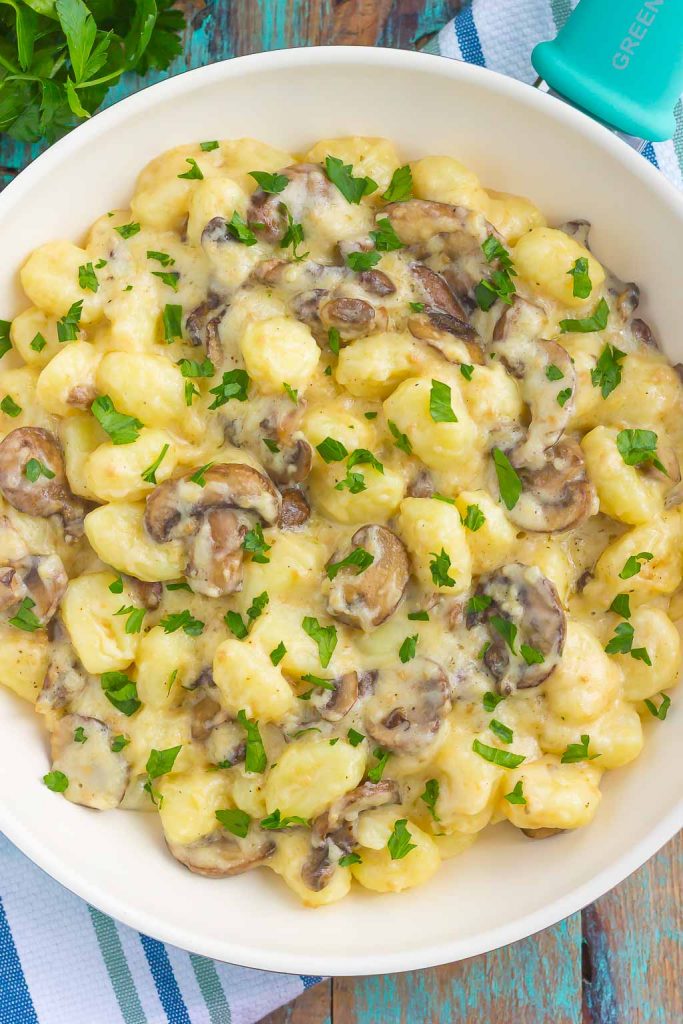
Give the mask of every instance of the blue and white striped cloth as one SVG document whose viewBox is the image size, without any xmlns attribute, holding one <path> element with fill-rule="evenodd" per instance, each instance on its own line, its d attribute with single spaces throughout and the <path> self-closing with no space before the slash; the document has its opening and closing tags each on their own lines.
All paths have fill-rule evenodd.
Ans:
<svg viewBox="0 0 683 1024">
<path fill-rule="evenodd" d="M 320 979 L 303 976 L 274 974 L 232 966 L 171 947 L 112 920 L 53 881 L 0 835 L 0 1024 L 252 1024 L 277 1007 L 289 1001 Z M 427 45 L 430 52 L 492 68 L 531 84 L 536 77 L 529 60 L 534 43 L 555 36 L 576 4 L 576 0 L 474 0 Z M 675 141 L 647 145 L 644 155 L 676 185 L 683 188 L 683 109 L 680 100 L 676 108 L 677 130 Z"/>
</svg>

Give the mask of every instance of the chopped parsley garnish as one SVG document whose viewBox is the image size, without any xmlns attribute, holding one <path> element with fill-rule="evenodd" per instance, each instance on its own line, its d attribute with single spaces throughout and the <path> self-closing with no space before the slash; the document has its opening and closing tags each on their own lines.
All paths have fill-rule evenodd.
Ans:
<svg viewBox="0 0 683 1024">
<path fill-rule="evenodd" d="M 123 239 L 127 239 L 135 235 L 140 232 L 141 228 L 140 224 L 136 222 L 131 222 L 131 223 L 114 227 L 115 229 Z"/>
<path fill-rule="evenodd" d="M 571 388 L 567 388 L 562 390 L 557 394 L 556 399 L 560 407 L 564 407 L 566 403 L 571 397 L 573 392 Z"/>
<path fill-rule="evenodd" d="M 137 440 L 143 425 L 137 418 L 117 411 L 112 400 L 108 395 L 96 397 L 91 406 L 91 411 L 104 431 L 108 434 L 114 445 L 124 445 L 132 443 Z"/>
<path fill-rule="evenodd" d="M 19 406 L 10 395 L 6 395 L 0 402 L 0 409 L 4 413 L 12 418 L 15 418 L 20 415 L 22 411 L 22 407 Z"/>
<path fill-rule="evenodd" d="M 235 637 L 241 640 L 247 637 L 250 628 L 254 621 L 259 618 L 269 601 L 269 596 L 266 590 L 254 598 L 250 606 L 247 610 L 248 623 L 246 625 L 241 615 L 234 611 L 228 611 L 224 617 L 224 621 Z"/>
<path fill-rule="evenodd" d="M 325 626 L 321 626 L 317 618 L 306 616 L 302 621 L 302 627 L 304 631 L 316 644 L 318 648 L 320 663 L 324 669 L 328 666 L 337 643 L 337 633 L 335 625 Z"/>
<path fill-rule="evenodd" d="M 185 358 L 180 359 L 177 364 L 179 366 L 182 376 L 186 378 L 207 377 L 213 376 L 215 372 L 215 366 L 207 356 L 202 362 Z"/>
<path fill-rule="evenodd" d="M 152 250 L 148 250 L 146 254 L 147 259 L 150 259 L 158 262 L 163 267 L 171 266 L 175 264 L 175 259 L 168 254 L 164 252 Z"/>
<path fill-rule="evenodd" d="M 429 613 L 425 610 L 419 610 L 412 612 L 408 613 L 407 619 L 411 621 L 429 621 Z"/>
<path fill-rule="evenodd" d="M 163 284 L 169 287 L 177 293 L 179 281 L 179 273 L 176 271 L 152 271 L 152 276 L 156 276 L 161 280 Z"/>
<path fill-rule="evenodd" d="M 215 140 L 208 140 L 200 143 L 200 149 L 204 152 L 209 152 L 215 150 L 219 148 L 219 142 Z"/>
<path fill-rule="evenodd" d="M 501 498 L 509 511 L 515 507 L 522 493 L 522 482 L 519 476 L 502 450 L 495 447 L 491 450 Z"/>
<path fill-rule="evenodd" d="M 37 352 L 41 352 L 46 346 L 47 342 L 43 335 L 39 332 L 37 332 L 30 344 L 31 349 Z"/>
<path fill-rule="evenodd" d="M 221 384 L 209 390 L 211 394 L 216 396 L 209 409 L 213 410 L 222 406 L 232 399 L 242 402 L 247 401 L 250 384 L 250 379 L 246 371 L 242 369 L 234 369 L 223 373 Z"/>
<path fill-rule="evenodd" d="M 54 479 L 55 473 L 41 461 L 32 457 L 27 462 L 24 468 L 24 472 L 27 479 L 31 482 L 36 482 L 41 475 L 49 479 Z"/>
<path fill-rule="evenodd" d="M 564 379 L 564 373 L 554 364 L 549 364 L 546 368 L 545 372 L 546 378 L 550 381 L 556 381 Z"/>
<path fill-rule="evenodd" d="M 527 802 L 523 794 L 523 784 L 521 779 L 515 785 L 512 791 L 504 795 L 504 798 L 511 804 L 526 805 Z"/>
<path fill-rule="evenodd" d="M 342 442 L 328 436 L 315 448 L 326 463 L 336 462 L 341 461 L 348 456 L 348 450 Z"/>
<path fill-rule="evenodd" d="M 541 651 L 534 647 L 526 644 L 521 644 L 520 651 L 527 665 L 538 664 L 543 664 L 545 660 L 544 656 Z"/>
<path fill-rule="evenodd" d="M 490 622 L 493 627 L 505 641 L 513 655 L 517 654 L 514 646 L 517 633 L 517 626 L 507 619 L 498 615 L 491 615 Z"/>
<path fill-rule="evenodd" d="M 326 567 L 326 572 L 329 579 L 333 580 L 341 569 L 347 567 L 355 567 L 356 571 L 355 575 L 359 575 L 367 569 L 374 561 L 374 556 L 364 548 L 360 547 L 356 547 L 346 556 L 338 562 L 331 563 Z"/>
<path fill-rule="evenodd" d="M 488 691 L 483 695 L 483 704 L 484 710 L 490 713 L 493 712 L 499 703 L 504 700 L 504 696 Z"/>
<path fill-rule="evenodd" d="M 27 632 L 33 632 L 40 628 L 41 624 L 40 620 L 31 609 L 35 606 L 35 602 L 29 597 L 25 597 L 21 602 L 15 615 L 8 620 L 10 625 Z"/>
<path fill-rule="evenodd" d="M 294 221 L 289 210 L 285 207 L 287 219 L 287 228 L 280 242 L 280 248 L 287 248 L 292 247 L 292 255 L 294 260 L 298 262 L 306 258 L 310 254 L 307 252 L 297 255 L 297 247 L 304 243 L 304 232 L 302 224 Z"/>
<path fill-rule="evenodd" d="M 149 467 L 142 472 L 141 477 L 144 482 L 155 485 L 157 484 L 156 473 L 169 449 L 169 444 L 167 443 L 163 445 L 163 446 L 158 456 Z"/>
<path fill-rule="evenodd" d="M 11 321 L 8 321 L 0 319 L 0 359 L 12 348 L 10 336 Z M 37 334 L 35 339 L 43 335 Z M 43 338 L 43 348 L 45 343 Z M 30 347 L 34 347 L 32 342 Z M 40 349 L 35 349 L 36 351 L 40 351 Z"/>
<path fill-rule="evenodd" d="M 99 283 L 92 261 L 86 264 L 78 267 L 78 275 L 79 285 L 82 290 L 89 290 L 96 294 L 99 287 Z"/>
<path fill-rule="evenodd" d="M 474 370 L 474 366 L 469 364 L 460 364 L 460 370 L 461 374 L 468 382 L 472 380 Z"/>
<path fill-rule="evenodd" d="M 652 464 L 659 470 L 668 476 L 666 469 L 657 456 L 657 434 L 651 430 L 637 428 L 620 430 L 616 439 L 616 446 L 625 463 L 630 466 L 638 466 Z"/>
<path fill-rule="evenodd" d="M 267 765 L 267 759 L 259 729 L 258 722 L 248 719 L 246 712 L 243 708 L 238 712 L 237 719 L 246 731 L 246 748 L 245 767 L 248 772 L 263 773 Z"/>
<path fill-rule="evenodd" d="M 263 192 L 270 194 L 279 194 L 286 188 L 290 180 L 287 176 L 282 174 L 259 171 L 253 171 L 248 173 L 257 183 Z"/>
<path fill-rule="evenodd" d="M 205 623 L 195 618 L 187 608 L 178 613 L 171 613 L 159 622 L 165 633 L 169 634 L 181 629 L 189 636 L 194 637 L 200 636 L 203 631 Z"/>
<path fill-rule="evenodd" d="M 274 650 L 270 652 L 270 659 L 273 665 L 276 666 L 281 662 L 287 652 L 285 644 L 281 641 Z"/>
<path fill-rule="evenodd" d="M 153 789 L 153 781 L 158 778 L 171 772 L 174 766 L 177 756 L 182 748 L 182 744 L 177 746 L 159 750 L 153 748 L 150 752 L 146 765 L 147 780 L 143 787 L 150 795 L 152 801 L 156 806 L 158 797 L 160 807 L 164 799 Z"/>
<path fill-rule="evenodd" d="M 617 614 L 626 619 L 631 618 L 630 599 L 629 594 L 620 594 L 615 597 L 610 605 L 608 610 Z"/>
<path fill-rule="evenodd" d="M 263 443 L 270 452 L 277 455 L 280 451 L 280 447 L 273 439 L 264 437 L 262 440 Z"/>
<path fill-rule="evenodd" d="M 431 386 L 429 404 L 430 416 L 434 422 L 458 422 L 457 417 L 454 412 L 452 406 L 451 390 L 450 386 L 440 381 L 432 379 Z"/>
<path fill-rule="evenodd" d="M 626 580 L 640 573 L 642 567 L 642 563 L 653 559 L 654 555 L 649 552 L 642 552 L 628 557 L 623 568 L 618 575 L 621 579 Z"/>
<path fill-rule="evenodd" d="M 587 257 L 580 257 L 575 262 L 573 266 L 567 273 L 573 278 L 572 285 L 574 297 L 584 299 L 590 296 L 592 289 L 592 283 L 589 274 L 589 266 Z"/>
<path fill-rule="evenodd" d="M 433 492 L 431 496 L 431 500 L 438 500 L 450 505 L 453 506 L 456 504 L 455 499 L 437 492 Z"/>
<path fill-rule="evenodd" d="M 601 389 L 603 399 L 607 398 L 622 381 L 622 368 L 621 363 L 627 354 L 614 346 L 607 344 L 603 350 L 596 364 L 596 368 L 591 371 L 591 381 L 593 386 Z"/>
<path fill-rule="evenodd" d="M 171 582 L 165 584 L 167 590 L 171 592 L 176 591 L 186 591 L 192 593 L 191 587 L 189 585 L 186 581 L 179 581 L 177 582 Z"/>
<path fill-rule="evenodd" d="M 266 553 L 271 550 L 271 545 L 266 542 L 261 524 L 257 522 L 245 535 L 242 544 L 243 550 L 251 555 L 251 561 L 260 564 L 268 564 L 270 560 Z"/>
<path fill-rule="evenodd" d="M 294 405 L 298 404 L 298 390 L 291 387 L 289 383 L 283 381 L 283 388 L 285 392 Z"/>
<path fill-rule="evenodd" d="M 666 694 L 660 692 L 658 696 L 661 697 L 661 702 L 658 708 L 651 699 L 645 699 L 644 703 L 651 715 L 661 721 L 666 719 L 671 703 L 671 698 Z"/>
<path fill-rule="evenodd" d="M 130 743 L 130 739 L 124 735 L 119 734 L 113 738 L 111 744 L 111 749 L 114 753 L 119 752 L 126 747 Z"/>
<path fill-rule="evenodd" d="M 582 734 L 580 738 L 581 742 L 569 744 L 561 756 L 561 762 L 566 764 L 575 763 L 586 760 L 592 760 L 600 755 L 595 754 L 591 755 L 589 749 L 590 738 L 588 734 Z"/>
<path fill-rule="evenodd" d="M 250 816 L 247 812 L 237 809 L 216 810 L 215 814 L 216 818 L 223 827 L 230 832 L 240 838 L 246 838 L 251 820 Z"/>
<path fill-rule="evenodd" d="M 399 819 L 395 823 L 387 844 L 388 849 L 392 860 L 398 860 L 402 859 L 414 849 L 416 848 L 416 844 L 411 843 L 412 836 L 407 827 L 407 819 Z"/>
<path fill-rule="evenodd" d="M 178 174 L 177 177 L 181 179 L 194 180 L 202 180 L 204 176 L 196 161 L 190 157 L 186 157 L 185 162 L 189 165 L 189 169 L 183 173 Z"/>
<path fill-rule="evenodd" d="M 194 397 L 199 397 L 200 392 L 194 383 L 190 380 L 185 380 L 184 393 L 185 403 L 187 407 L 191 407 Z"/>
<path fill-rule="evenodd" d="M 58 320 L 56 325 L 58 340 L 60 343 L 72 341 L 76 340 L 79 328 L 82 313 L 83 299 L 73 303 L 65 315 Z"/>
<path fill-rule="evenodd" d="M 203 465 L 196 470 L 190 477 L 190 481 L 197 484 L 202 488 L 206 486 L 206 482 L 205 473 L 216 463 L 210 462 Z"/>
<path fill-rule="evenodd" d="M 299 816 L 291 816 L 281 817 L 281 812 L 276 808 L 272 813 L 260 821 L 260 828 L 267 830 L 277 830 L 292 827 L 302 826 L 307 827 L 309 824 L 308 820 Z"/>
<path fill-rule="evenodd" d="M 409 302 L 409 307 L 412 312 L 419 313 L 424 311 L 425 307 L 425 302 Z"/>
<path fill-rule="evenodd" d="M 434 585 L 440 587 L 454 587 L 457 581 L 448 574 L 451 567 L 451 559 L 442 546 L 440 553 L 431 552 L 430 571 Z"/>
<path fill-rule="evenodd" d="M 497 239 L 490 235 L 482 244 L 481 248 L 488 263 L 498 260 L 501 268 L 493 271 L 488 279 L 482 279 L 474 290 L 474 295 L 480 310 L 488 311 L 498 298 L 508 305 L 512 305 L 512 295 L 517 291 L 512 278 L 516 273 L 512 261 L 508 252 Z"/>
<path fill-rule="evenodd" d="M 419 799 L 424 802 L 433 820 L 438 823 L 441 819 L 437 814 L 435 808 L 439 795 L 440 785 L 437 779 L 432 778 L 426 781 L 424 790 Z"/>
<path fill-rule="evenodd" d="M 609 315 L 609 307 L 605 299 L 601 297 L 592 315 L 588 317 L 579 319 L 564 319 L 559 321 L 560 329 L 562 333 L 589 333 L 604 330 L 607 324 Z"/>
<path fill-rule="evenodd" d="M 343 855 L 338 862 L 339 867 L 348 867 L 354 864 L 358 864 L 362 863 L 362 859 L 359 854 L 355 852 L 351 852 L 351 853 Z"/>
<path fill-rule="evenodd" d="M 121 574 L 119 574 L 117 578 L 108 586 L 109 591 L 114 594 L 119 594 L 123 593 L 124 586 L 123 581 Z"/>
<path fill-rule="evenodd" d="M 353 165 L 345 165 L 341 159 L 328 155 L 325 160 L 325 172 L 328 178 L 339 190 L 349 203 L 358 205 L 363 197 L 377 191 L 378 184 L 368 177 L 353 177 Z"/>
<path fill-rule="evenodd" d="M 379 252 L 387 252 L 399 250 L 405 247 L 396 233 L 390 221 L 386 216 L 377 220 L 377 229 L 368 232 L 374 243 L 375 249 Z"/>
<path fill-rule="evenodd" d="M 130 605 L 128 606 L 123 606 L 114 613 L 117 616 L 127 615 L 128 617 L 125 626 L 125 634 L 135 634 L 140 633 L 146 610 L 144 607 L 138 607 Z"/>
<path fill-rule="evenodd" d="M 357 747 L 365 738 L 365 736 L 356 730 L 350 727 L 347 734 L 347 738 L 352 747 Z"/>
<path fill-rule="evenodd" d="M 339 330 L 333 326 L 328 329 L 328 345 L 333 354 L 339 355 L 341 338 Z"/>
<path fill-rule="evenodd" d="M 237 211 L 234 211 L 230 220 L 226 224 L 227 229 L 232 236 L 238 241 L 247 246 L 252 246 L 257 244 L 257 239 L 254 233 Z"/>
<path fill-rule="evenodd" d="M 632 658 L 644 662 L 646 665 L 651 666 L 651 661 L 647 649 L 643 647 L 639 648 L 633 648 L 634 628 L 630 622 L 620 622 L 615 629 L 615 635 L 608 643 L 605 647 L 605 651 L 609 654 L 630 654 Z"/>
<path fill-rule="evenodd" d="M 347 266 L 354 271 L 359 272 L 363 272 L 372 269 L 381 259 L 381 253 L 373 249 L 366 251 L 353 251 L 348 253 L 346 257 Z"/>
<path fill-rule="evenodd" d="M 138 697 L 136 682 L 130 679 L 125 673 L 118 671 L 110 671 L 101 674 L 101 686 L 107 698 L 114 707 L 128 717 L 132 716 L 141 706 L 141 702 Z"/>
<path fill-rule="evenodd" d="M 477 655 L 477 660 L 482 660 L 491 646 L 491 641 L 485 641 Z"/>
<path fill-rule="evenodd" d="M 69 779 L 64 773 L 58 770 L 52 770 L 43 776 L 43 782 L 47 788 L 54 792 L 61 793 L 66 791 L 69 785 Z"/>
<path fill-rule="evenodd" d="M 165 304 L 162 317 L 164 339 L 170 344 L 177 338 L 182 338 L 182 306 L 178 304 Z"/>
<path fill-rule="evenodd" d="M 514 740 L 513 731 L 503 723 L 493 718 L 489 723 L 489 728 L 503 743 L 508 744 Z"/>
<path fill-rule="evenodd" d="M 416 648 L 419 638 L 418 633 L 405 638 L 402 643 L 399 650 L 399 657 L 402 663 L 407 663 L 415 657 L 416 653 Z"/>
<path fill-rule="evenodd" d="M 489 762 L 508 769 L 513 769 L 517 767 L 525 760 L 525 756 L 517 754 L 484 744 L 477 739 L 474 739 L 472 747 L 473 751 Z"/>
<path fill-rule="evenodd" d="M 391 753 L 391 752 L 380 747 L 376 747 L 373 751 L 373 757 L 378 761 L 375 765 L 367 771 L 367 776 L 370 781 L 376 784 L 380 781 L 382 777 Z"/>
<path fill-rule="evenodd" d="M 477 504 L 467 506 L 466 515 L 462 521 L 464 526 L 472 532 L 477 532 L 483 526 L 486 521 L 486 517 Z"/>
<path fill-rule="evenodd" d="M 475 594 L 467 601 L 465 609 L 467 615 L 478 614 L 488 608 L 492 603 L 493 599 L 489 595 L 483 594 Z"/>
<path fill-rule="evenodd" d="M 382 198 L 388 202 L 395 202 L 404 201 L 412 197 L 412 191 L 413 185 L 411 169 L 409 165 L 405 165 L 394 170 L 390 183 L 386 191 L 382 194 Z"/>
</svg>

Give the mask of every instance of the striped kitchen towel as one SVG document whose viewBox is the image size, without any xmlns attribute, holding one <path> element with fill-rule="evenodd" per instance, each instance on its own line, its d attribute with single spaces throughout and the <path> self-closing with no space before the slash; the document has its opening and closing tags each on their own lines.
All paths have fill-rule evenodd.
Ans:
<svg viewBox="0 0 683 1024">
<path fill-rule="evenodd" d="M 321 979 L 295 975 L 281 975 L 228 965 L 169 946 L 112 920 L 53 881 L 0 835 L 0 1024 L 253 1024 L 279 1005 L 287 1002 Z M 489 67 L 531 84 L 536 77 L 529 60 L 535 42 L 555 36 L 576 4 L 574 0 L 474 0 L 427 45 L 427 51 Z M 683 109 L 680 100 L 676 109 L 677 133 L 674 142 L 648 144 L 644 155 L 678 186 L 683 188 Z"/>
<path fill-rule="evenodd" d="M 424 47 L 425 51 L 487 67 L 530 84 L 536 80 L 537 75 L 530 62 L 531 51 L 538 42 L 555 38 L 579 0 L 473 0 Z M 676 132 L 673 140 L 661 143 L 647 143 L 642 154 L 662 171 L 669 180 L 679 188 L 683 188 L 683 102 L 680 98 L 675 108 Z"/>
</svg>

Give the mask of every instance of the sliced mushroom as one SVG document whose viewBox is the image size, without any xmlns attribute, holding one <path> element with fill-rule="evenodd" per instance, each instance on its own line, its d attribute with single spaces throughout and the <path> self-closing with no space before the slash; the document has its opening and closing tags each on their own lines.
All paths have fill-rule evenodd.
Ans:
<svg viewBox="0 0 683 1024">
<path fill-rule="evenodd" d="M 456 297 L 447 282 L 442 276 L 423 264 L 417 262 L 410 265 L 412 275 L 419 285 L 421 295 L 425 298 L 429 307 L 447 314 L 459 321 L 467 322 L 467 313 Z"/>
<path fill-rule="evenodd" d="M 383 297 L 396 293 L 396 287 L 387 274 L 382 271 L 375 269 L 360 272 L 357 276 L 357 281 L 363 288 L 367 292 L 376 296 Z"/>
<path fill-rule="evenodd" d="M 97 396 L 97 390 L 94 383 L 90 385 L 84 384 L 75 385 L 69 391 L 66 398 L 66 404 L 86 411 L 90 410 L 92 403 Z"/>
<path fill-rule="evenodd" d="M 537 567 L 512 563 L 480 578 L 474 597 L 488 599 L 488 604 L 480 611 L 467 613 L 466 626 L 468 630 L 483 624 L 487 629 L 489 645 L 483 657 L 483 662 L 496 681 L 500 693 L 508 694 L 517 690 L 537 686 L 546 679 L 558 664 L 564 647 L 566 632 L 566 618 L 555 585 L 543 575 Z M 511 633 L 510 626 L 516 630 L 510 647 Z"/>
<path fill-rule="evenodd" d="M 320 304 L 329 294 L 328 290 L 321 288 L 312 288 L 298 293 L 290 300 L 290 307 L 293 314 L 296 318 L 309 326 L 319 343 L 323 340 L 324 332 L 320 319 Z"/>
<path fill-rule="evenodd" d="M 167 841 L 168 847 L 172 855 L 192 872 L 206 877 L 215 878 L 234 876 L 258 866 L 274 853 L 276 845 L 272 839 L 252 829 L 245 839 L 239 838 L 224 830 L 219 829 L 214 832 L 190 844 L 183 844 Z"/>
<path fill-rule="evenodd" d="M 29 555 L 0 568 L 0 610 L 14 610 L 21 601 L 27 598 L 33 602 L 31 610 L 43 626 L 54 616 L 68 583 L 68 578 L 61 559 L 56 555 Z"/>
<path fill-rule="evenodd" d="M 335 190 L 320 165 L 311 163 L 300 163 L 281 169 L 278 173 L 288 178 L 290 182 L 281 193 L 275 194 L 264 192 L 260 187 L 252 194 L 247 212 L 247 220 L 257 236 L 271 243 L 281 241 L 287 228 L 287 210 L 295 221 L 300 222 L 307 212 L 323 203 L 328 203 L 335 199 Z"/>
<path fill-rule="evenodd" d="M 359 693 L 358 676 L 355 671 L 351 671 L 333 680 L 334 690 L 330 691 L 323 690 L 319 698 L 314 700 L 321 718 L 330 722 L 338 722 L 348 713 L 357 701 Z"/>
<path fill-rule="evenodd" d="M 396 802 L 400 799 L 397 783 L 387 780 L 383 780 L 378 783 L 365 782 L 333 803 L 330 808 L 314 820 L 311 836 L 311 852 L 302 868 L 302 879 L 311 891 L 320 891 L 329 883 L 340 856 L 350 853 L 356 843 L 356 827 L 360 813 Z"/>
<path fill-rule="evenodd" d="M 530 839 L 536 840 L 540 840 L 552 837 L 565 832 L 568 830 L 561 828 L 549 828 L 521 829 L 523 834 Z"/>
<path fill-rule="evenodd" d="M 304 525 L 310 515 L 310 508 L 304 494 L 296 488 L 288 488 L 282 491 L 282 502 L 280 516 L 278 523 L 279 528 L 283 530 L 294 530 Z"/>
<path fill-rule="evenodd" d="M 295 437 L 278 434 L 280 441 L 279 451 L 274 452 L 269 449 L 262 455 L 262 462 L 272 480 L 281 485 L 301 482 L 308 477 L 312 463 L 312 449 L 308 441 L 302 436 Z"/>
<path fill-rule="evenodd" d="M 59 619 L 55 619 L 51 625 L 50 644 L 50 658 L 47 670 L 37 702 L 38 710 L 65 708 L 88 684 L 89 677 L 76 654 L 66 630 Z"/>
<path fill-rule="evenodd" d="M 522 464 L 517 456 L 517 449 L 508 452 L 508 457 L 522 482 L 522 493 L 514 507 L 508 510 L 508 517 L 521 529 L 532 532 L 561 532 L 575 527 L 598 511 L 598 501 L 595 489 L 589 479 L 581 448 L 574 439 L 564 438 L 544 453 L 544 460 L 540 468 L 531 468 Z M 493 469 L 491 469 L 492 488 L 498 488 Z"/>
<path fill-rule="evenodd" d="M 421 313 L 409 317 L 407 323 L 408 329 L 415 338 L 425 341 L 451 362 L 460 363 L 464 362 L 462 347 L 464 343 L 468 360 L 480 366 L 485 362 L 483 352 L 476 332 L 466 321 L 455 318 L 450 314 L 430 308 Z"/>
<path fill-rule="evenodd" d="M 214 293 L 209 293 L 206 299 L 191 311 L 186 320 L 186 327 L 191 344 L 195 346 L 203 346 L 207 356 L 215 366 L 221 365 L 223 358 L 223 351 L 218 332 L 219 325 L 226 311 L 227 307 L 220 297 Z"/>
<path fill-rule="evenodd" d="M 242 540 L 248 528 L 259 519 L 267 523 L 277 522 L 280 511 L 280 496 L 268 478 L 251 467 L 237 463 L 230 464 L 220 463 L 204 471 L 204 487 L 192 481 L 191 474 L 159 484 L 148 496 L 145 513 L 145 527 L 152 539 L 162 544 L 176 538 L 185 542 L 188 558 L 185 576 L 195 592 L 215 597 L 234 592 L 242 586 Z"/>
<path fill-rule="evenodd" d="M 319 317 L 325 330 L 332 328 L 338 329 L 341 340 L 348 341 L 378 331 L 385 330 L 388 322 L 386 310 L 381 307 L 377 309 L 369 302 L 364 299 L 346 296 L 342 296 L 325 302 L 319 307 Z"/>
<path fill-rule="evenodd" d="M 404 593 L 410 573 L 409 559 L 402 541 L 388 528 L 378 525 L 366 525 L 355 532 L 347 550 L 334 556 L 333 561 L 340 561 L 356 548 L 363 548 L 373 556 L 373 561 L 368 568 L 360 572 L 356 566 L 345 566 L 339 570 L 331 583 L 327 599 L 327 611 L 334 617 L 353 626 L 367 631 L 385 621 L 396 609 Z"/>
<path fill-rule="evenodd" d="M 139 580 L 137 578 L 125 575 L 126 586 L 134 592 L 137 598 L 147 610 L 156 610 L 159 606 L 161 602 L 163 594 L 163 588 L 161 582 L 147 582 Z"/>
<path fill-rule="evenodd" d="M 459 256 L 477 250 L 489 235 L 499 237 L 494 228 L 481 214 L 463 207 L 421 199 L 413 199 L 387 205 L 382 212 L 390 221 L 400 240 L 419 254 L 420 259 L 445 249 L 452 256 Z"/>
<path fill-rule="evenodd" d="M 409 484 L 407 491 L 411 497 L 430 497 L 434 494 L 436 487 L 431 472 L 425 468 L 420 468 Z"/>
<path fill-rule="evenodd" d="M 416 658 L 399 668 L 380 672 L 374 693 L 367 701 L 364 716 L 366 730 L 376 742 L 386 749 L 400 754 L 419 754 L 434 742 L 451 707 L 450 690 L 445 672 L 435 661 L 425 658 Z"/>
<path fill-rule="evenodd" d="M 67 479 L 61 446 L 54 434 L 42 428 L 32 427 L 21 427 L 10 432 L 0 444 L 0 489 L 9 503 L 16 509 L 27 514 L 46 518 L 57 516 L 62 520 L 67 540 L 74 540 L 83 534 L 83 521 L 87 508 L 86 503 L 72 493 Z M 33 482 L 26 477 L 26 465 L 32 459 L 37 460 L 55 475 L 49 478 L 42 474 Z"/>
<path fill-rule="evenodd" d="M 58 721 L 51 736 L 52 768 L 65 774 L 69 783 L 64 795 L 73 802 L 101 810 L 112 809 L 119 805 L 125 793 L 129 776 L 129 765 L 124 755 L 111 749 L 113 734 L 109 726 L 98 719 L 75 714 L 67 714 Z"/>
</svg>

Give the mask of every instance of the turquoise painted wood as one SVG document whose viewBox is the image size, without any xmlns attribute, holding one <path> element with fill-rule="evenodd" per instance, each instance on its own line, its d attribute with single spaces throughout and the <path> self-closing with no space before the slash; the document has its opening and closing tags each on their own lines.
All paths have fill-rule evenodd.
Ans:
<svg viewBox="0 0 683 1024">
<path fill-rule="evenodd" d="M 291 1006 L 270 1016 L 266 1024 L 681 1024 L 683 1020 L 683 946 L 679 890 L 683 864 L 683 842 L 681 836 L 630 879 L 589 908 L 541 934 L 485 956 L 434 970 L 361 979 L 339 979 L 316 987 Z M 441 27 L 453 14 L 458 0 L 212 0 L 184 0 L 188 21 L 184 52 L 171 69 L 172 74 L 240 54 L 283 47 L 327 43 L 411 47 Z M 0 139 L 0 187 L 40 152 L 40 146 L 19 145 L 4 137 Z M 164 76 L 156 74 L 143 81 L 127 75 L 108 96 L 109 104 Z"/>
</svg>

